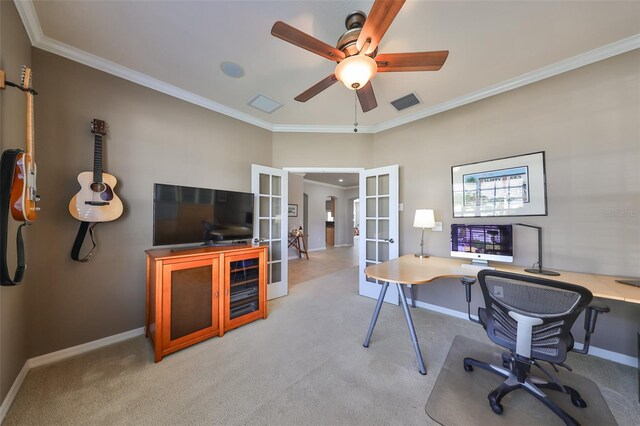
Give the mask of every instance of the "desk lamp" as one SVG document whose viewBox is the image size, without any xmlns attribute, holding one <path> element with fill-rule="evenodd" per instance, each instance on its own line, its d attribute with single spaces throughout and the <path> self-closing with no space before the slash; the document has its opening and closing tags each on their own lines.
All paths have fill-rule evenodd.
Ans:
<svg viewBox="0 0 640 426">
<path fill-rule="evenodd" d="M 538 260 L 537 265 L 539 267 L 535 268 L 536 263 L 533 268 L 528 268 L 523 270 L 526 272 L 545 275 L 552 276 L 558 276 L 561 274 L 555 271 L 547 270 L 543 269 L 542 262 L 542 228 L 538 226 L 525 224 L 521 223 L 515 223 L 512 225 L 527 227 L 537 229 L 538 241 Z"/>
<path fill-rule="evenodd" d="M 425 228 L 434 228 L 435 224 L 434 211 L 431 209 L 417 209 L 415 213 L 414 222 L 413 227 L 422 229 L 422 234 L 420 246 L 421 249 L 420 254 L 415 254 L 415 256 L 421 258 L 426 258 L 430 256 L 424 254 L 423 250 L 424 242 L 424 232 Z"/>
</svg>

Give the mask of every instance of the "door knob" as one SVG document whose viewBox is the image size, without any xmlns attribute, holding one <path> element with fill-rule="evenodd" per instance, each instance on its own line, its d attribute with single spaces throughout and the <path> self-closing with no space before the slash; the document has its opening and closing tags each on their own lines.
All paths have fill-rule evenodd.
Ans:
<svg viewBox="0 0 640 426">
<path fill-rule="evenodd" d="M 391 243 L 394 243 L 394 239 L 392 238 L 388 239 L 384 239 L 384 241 Z"/>
</svg>

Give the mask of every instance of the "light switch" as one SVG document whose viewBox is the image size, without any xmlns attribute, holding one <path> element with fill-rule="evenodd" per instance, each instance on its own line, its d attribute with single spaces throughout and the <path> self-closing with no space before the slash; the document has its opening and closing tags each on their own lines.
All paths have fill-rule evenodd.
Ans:
<svg viewBox="0 0 640 426">
<path fill-rule="evenodd" d="M 398 206 L 398 210 L 402 212 L 403 210 L 404 212 L 404 207 L 403 203 L 399 203 Z"/>
<path fill-rule="evenodd" d="M 443 223 L 441 222 L 435 222 L 435 226 L 432 230 L 436 232 L 442 232 L 443 228 Z"/>
</svg>

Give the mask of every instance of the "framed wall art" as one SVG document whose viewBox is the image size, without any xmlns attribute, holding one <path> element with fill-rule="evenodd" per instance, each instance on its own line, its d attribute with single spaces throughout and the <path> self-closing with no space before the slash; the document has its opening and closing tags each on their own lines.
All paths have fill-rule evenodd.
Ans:
<svg viewBox="0 0 640 426">
<path fill-rule="evenodd" d="M 289 204 L 288 207 L 288 217 L 297 217 L 298 215 L 298 205 L 296 204 Z"/>
<path fill-rule="evenodd" d="M 468 164 L 459 165 L 451 167 L 453 214 L 453 218 L 472 217 L 525 216 L 547 215 L 545 168 L 545 155 L 543 151 L 534 153 Z"/>
</svg>

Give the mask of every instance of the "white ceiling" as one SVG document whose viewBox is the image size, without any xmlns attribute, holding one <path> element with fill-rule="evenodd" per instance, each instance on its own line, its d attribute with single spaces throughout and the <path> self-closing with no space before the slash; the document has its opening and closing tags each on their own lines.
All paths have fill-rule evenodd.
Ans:
<svg viewBox="0 0 640 426">
<path fill-rule="evenodd" d="M 359 173 L 304 173 L 304 180 L 312 181 L 345 188 L 350 188 L 359 186 Z"/>
<path fill-rule="evenodd" d="M 294 97 L 333 72 L 335 63 L 271 36 L 270 29 L 275 21 L 281 20 L 329 44 L 334 44 L 345 30 L 344 19 L 350 11 L 359 9 L 368 13 L 373 1 L 23 1 L 15 1 L 32 42 L 36 46 L 247 122 L 275 131 L 305 131 L 352 132 L 354 119 L 354 93 L 338 83 L 305 103 L 295 102 Z M 439 72 L 380 73 L 372 79 L 379 107 L 365 114 L 357 106 L 360 132 L 377 132 L 640 47 L 640 1 L 413 1 L 409 0 L 400 11 L 379 46 L 380 53 L 450 50 L 449 58 Z M 260 93 L 284 105 L 270 115 L 247 105 Z M 398 113 L 388 102 L 415 91 L 423 103 Z M 243 78 L 235 79 L 222 74 L 220 63 L 230 61 L 240 64 L 246 72 Z"/>
</svg>

